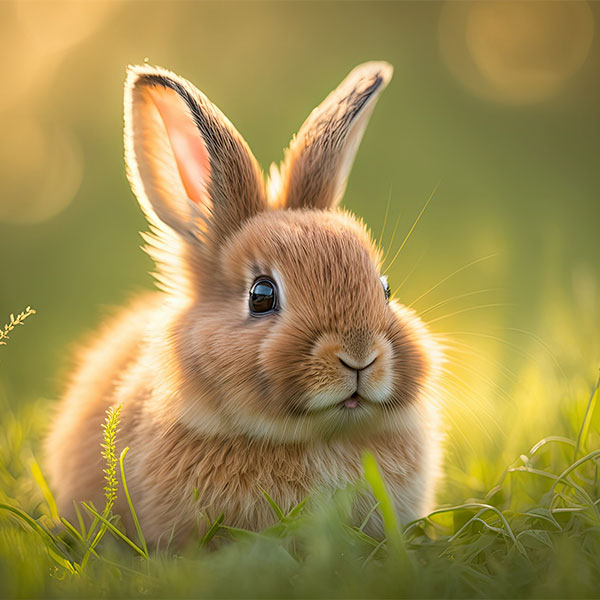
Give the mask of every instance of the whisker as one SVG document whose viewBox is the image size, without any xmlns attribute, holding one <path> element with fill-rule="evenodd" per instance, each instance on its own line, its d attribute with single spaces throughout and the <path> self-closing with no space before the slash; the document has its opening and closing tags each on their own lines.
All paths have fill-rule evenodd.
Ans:
<svg viewBox="0 0 600 600">
<path fill-rule="evenodd" d="M 468 362 L 462 359 L 453 356 L 447 360 L 450 366 L 455 365 L 459 368 L 471 373 L 480 381 L 486 384 L 502 397 L 510 403 L 512 399 L 499 383 L 487 375 L 480 369 L 473 366 L 472 362 Z M 441 369 L 442 376 L 447 380 L 451 377 L 463 383 L 468 389 L 468 384 L 457 372 L 446 366 L 442 366 Z M 489 363 L 493 362 L 472 351 L 467 353 L 464 350 L 445 348 L 451 352 L 458 352 L 475 355 Z M 510 377 L 515 379 L 516 375 L 498 363 L 500 367 L 508 371 Z M 494 415 L 484 407 L 484 409 L 489 415 L 491 419 L 495 421 Z M 481 401 L 478 405 L 482 406 Z M 494 423 L 499 427 L 497 422 Z"/>
<path fill-rule="evenodd" d="M 424 254 L 422 254 L 416 261 L 409 273 L 406 275 L 398 287 L 396 287 L 392 296 L 390 300 L 394 300 L 398 299 L 397 295 L 400 290 L 404 285 L 409 278 L 415 271 L 417 267 L 423 258 Z"/>
<path fill-rule="evenodd" d="M 440 335 L 449 336 L 463 335 L 467 336 L 480 337 L 497 341 L 505 345 L 523 358 L 526 358 L 537 364 L 537 359 L 532 355 L 522 350 L 516 345 L 501 337 L 486 333 L 469 331 L 451 331 L 449 332 L 445 332 Z"/>
<path fill-rule="evenodd" d="M 389 270 L 410 238 L 412 233 L 419 222 L 421 218 L 435 194 L 439 186 L 439 182 L 434 188 L 417 217 L 398 250 L 396 252 L 392 260 L 388 266 L 384 269 L 384 275 Z"/>
<path fill-rule="evenodd" d="M 439 302 L 431 306 L 423 311 L 419 311 L 419 316 L 422 318 L 426 314 L 436 309 L 446 305 L 456 300 L 457 300 L 475 295 L 491 292 L 495 292 L 502 291 L 498 288 L 490 288 L 464 293 Z"/>
<path fill-rule="evenodd" d="M 489 440 L 493 442 L 493 438 L 488 428 L 491 423 L 498 431 L 502 431 L 502 428 L 493 412 L 486 406 L 474 392 L 466 381 L 455 373 L 449 371 L 442 373 L 441 378 L 446 384 L 442 390 L 442 393 L 451 393 L 455 401 L 460 408 L 466 410 L 477 424 L 481 431 L 485 433 Z M 455 386 L 458 391 L 462 394 L 460 398 L 451 391 L 449 386 Z M 483 413 L 487 420 L 483 419 L 480 413 Z M 479 412 L 475 412 L 475 405 Z M 465 396 L 467 399 L 466 403 L 464 400 Z"/>
<path fill-rule="evenodd" d="M 557 367 L 566 381 L 568 379 L 566 374 L 555 355 L 550 348 L 544 341 L 541 337 L 529 331 L 517 328 L 506 328 L 506 330 L 516 332 L 530 337 L 540 344 L 545 351 L 546 351 L 556 367 Z"/>
<path fill-rule="evenodd" d="M 382 243 L 385 230 L 387 222 L 389 211 L 391 200 L 392 191 L 392 187 L 390 184 L 390 189 L 386 205 L 386 209 L 383 224 L 377 245 L 380 250 L 382 249 Z"/>
<path fill-rule="evenodd" d="M 486 304 L 470 307 L 449 313 L 428 321 L 427 324 L 430 325 L 444 319 L 464 313 L 482 309 L 486 308 L 499 307 L 514 306 L 510 303 L 489 303 L 491 304 Z"/>
<path fill-rule="evenodd" d="M 444 278 L 428 290 L 422 294 L 408 305 L 406 306 L 410 307 L 417 303 L 420 300 L 436 289 L 441 285 L 447 281 L 461 272 L 481 262 L 497 256 L 500 254 L 498 253 L 494 253 L 478 259 L 477 259 L 458 269 Z"/>
<path fill-rule="evenodd" d="M 513 383 L 517 381 L 518 377 L 516 373 L 497 360 L 492 359 L 477 351 L 470 345 L 456 340 L 455 340 L 445 340 L 439 344 L 443 347 L 446 354 L 455 353 L 459 353 L 477 358 L 485 362 L 495 368 L 503 372 Z M 452 358 L 448 361 L 452 363 Z M 453 347 L 455 346 L 462 346 L 460 347 Z"/>
<path fill-rule="evenodd" d="M 490 387 L 497 389 L 499 394 L 506 400 L 510 402 L 512 399 L 500 385 L 487 375 L 485 375 L 469 363 L 463 360 L 454 360 L 453 363 L 457 366 L 473 374 L 479 378 Z M 443 368 L 442 371 L 454 376 L 458 375 L 453 371 Z"/>
<path fill-rule="evenodd" d="M 400 213 L 396 219 L 391 239 L 388 245 L 388 247 L 382 260 L 382 266 L 386 261 L 388 256 L 392 248 L 395 238 L 399 224 L 401 216 L 401 214 Z"/>
<path fill-rule="evenodd" d="M 493 442 L 493 437 L 489 430 L 490 421 L 498 431 L 502 430 L 497 420 L 481 403 L 469 385 L 458 377 L 443 374 L 441 380 L 446 385 L 433 384 L 440 394 L 449 397 L 453 400 L 455 406 L 467 411 L 479 429 L 483 432 L 490 442 Z M 462 427 L 463 423 L 458 421 L 451 410 L 445 409 L 444 416 L 452 422 L 452 433 L 461 435 L 467 443 L 471 444 L 471 436 L 467 436 Z M 489 421 L 483 420 L 478 413 L 474 412 L 474 406 L 475 404 L 487 414 Z M 456 393 L 460 391 L 460 396 Z"/>
<path fill-rule="evenodd" d="M 441 368 L 441 378 L 447 382 L 462 383 L 462 389 L 467 391 L 471 394 L 476 393 L 470 388 L 472 388 L 471 384 L 455 371 L 447 368 Z M 482 381 L 493 388 L 498 388 L 499 393 L 504 395 L 506 400 L 512 400 L 500 386 L 489 378 L 485 378 L 479 371 L 472 367 L 470 367 L 466 364 L 457 362 L 456 365 L 474 374 L 478 377 L 481 377 Z M 482 402 L 478 401 L 478 407 L 482 408 L 494 422 L 493 413 L 488 410 Z M 499 426 L 497 422 L 494 423 Z"/>
</svg>

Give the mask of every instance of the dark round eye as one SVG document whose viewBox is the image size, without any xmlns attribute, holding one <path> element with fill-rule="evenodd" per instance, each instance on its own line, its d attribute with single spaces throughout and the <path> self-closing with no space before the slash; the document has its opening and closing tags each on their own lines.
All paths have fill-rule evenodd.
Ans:
<svg viewBox="0 0 600 600">
<path fill-rule="evenodd" d="M 384 275 L 380 277 L 380 280 L 384 289 L 386 303 L 388 303 L 391 295 L 391 292 L 389 284 L 386 276 Z"/>
<path fill-rule="evenodd" d="M 277 292 L 277 288 L 274 282 L 267 277 L 261 276 L 253 283 L 249 293 L 249 304 L 250 312 L 255 315 L 262 315 L 276 310 L 278 302 Z"/>
</svg>

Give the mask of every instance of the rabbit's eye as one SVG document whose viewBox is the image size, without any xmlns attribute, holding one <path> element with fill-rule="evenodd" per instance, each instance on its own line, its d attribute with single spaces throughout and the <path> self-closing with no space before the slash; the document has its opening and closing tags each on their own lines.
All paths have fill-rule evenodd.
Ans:
<svg viewBox="0 0 600 600">
<path fill-rule="evenodd" d="M 277 292 L 277 288 L 274 282 L 267 277 L 261 276 L 253 284 L 249 293 L 249 304 L 250 312 L 255 315 L 262 315 L 275 311 L 278 303 Z"/>
<path fill-rule="evenodd" d="M 388 303 L 391 295 L 391 292 L 389 284 L 386 276 L 384 275 L 380 277 L 380 280 L 384 289 L 386 303 Z"/>
</svg>

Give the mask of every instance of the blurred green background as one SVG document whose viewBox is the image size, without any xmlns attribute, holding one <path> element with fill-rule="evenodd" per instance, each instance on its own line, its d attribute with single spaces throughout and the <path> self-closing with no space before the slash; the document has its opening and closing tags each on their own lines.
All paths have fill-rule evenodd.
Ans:
<svg viewBox="0 0 600 600">
<path fill-rule="evenodd" d="M 39 313 L 11 335 L 10 347 L 0 350 L 0 394 L 13 409 L 42 398 L 50 404 L 61 394 L 77 347 L 105 317 L 139 290 L 152 287 L 150 259 L 139 249 L 145 222 L 127 183 L 122 156 L 122 90 L 126 64 L 148 62 L 169 68 L 193 82 L 223 110 L 248 141 L 264 170 L 281 159 L 283 149 L 313 107 L 358 63 L 376 58 L 394 64 L 395 76 L 377 106 L 356 159 L 343 205 L 364 218 L 379 239 L 389 197 L 389 213 L 383 238 L 392 258 L 435 186 L 439 186 L 429 207 L 389 272 L 391 286 L 401 301 L 414 306 L 450 344 L 446 417 L 449 433 L 449 467 L 475 478 L 478 448 L 501 449 L 511 457 L 528 441 L 547 433 L 558 406 L 574 388 L 590 389 L 600 362 L 600 144 L 600 4 L 580 2 L 482 3 L 306 2 L 92 2 L 72 3 L 0 2 L 0 65 L 2 76 L 0 107 L 0 322 L 31 304 Z"/>
</svg>

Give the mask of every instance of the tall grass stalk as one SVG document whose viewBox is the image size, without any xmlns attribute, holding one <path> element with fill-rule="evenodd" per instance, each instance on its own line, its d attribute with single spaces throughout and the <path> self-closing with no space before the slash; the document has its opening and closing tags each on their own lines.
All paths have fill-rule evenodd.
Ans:
<svg viewBox="0 0 600 600">
<path fill-rule="evenodd" d="M 10 319 L 8 323 L 3 326 L 0 330 L 0 345 L 6 345 L 6 340 L 10 339 L 8 334 L 12 332 L 17 325 L 23 325 L 24 321 L 31 315 L 36 314 L 35 310 L 28 306 L 25 310 L 21 312 L 15 317 L 14 314 L 10 314 Z"/>
<path fill-rule="evenodd" d="M 92 524 L 88 531 L 86 540 L 89 544 L 81 564 L 81 569 L 85 568 L 92 551 L 98 544 L 107 531 L 110 517 L 117 496 L 118 484 L 116 477 L 117 462 L 116 451 L 116 437 L 120 420 L 121 406 L 109 408 L 106 412 L 106 417 L 103 426 L 103 438 L 101 454 L 105 461 L 104 477 L 105 481 L 104 491 L 105 495 L 105 506 L 101 515 L 95 514 Z M 84 503 L 84 507 L 91 513 L 90 506 Z M 95 531 L 100 524 L 99 532 Z"/>
</svg>

